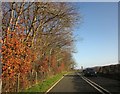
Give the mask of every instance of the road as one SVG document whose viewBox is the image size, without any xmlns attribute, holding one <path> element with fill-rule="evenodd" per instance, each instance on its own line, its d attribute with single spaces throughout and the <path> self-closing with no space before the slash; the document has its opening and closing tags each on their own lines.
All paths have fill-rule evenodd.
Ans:
<svg viewBox="0 0 120 94">
<path fill-rule="evenodd" d="M 91 94 L 107 94 L 111 93 L 109 94 L 113 94 L 115 93 L 120 94 L 120 88 L 119 90 L 120 86 L 120 81 L 110 79 L 102 77 L 87 77 L 87 79 L 88 79 L 93 82 L 94 82 L 98 85 L 102 87 L 104 89 L 108 91 L 109 91 L 109 93 L 104 93 L 104 92 L 102 93 L 93 86 L 91 85 L 82 78 L 85 76 L 82 76 L 77 73 L 73 73 L 66 75 L 57 85 L 50 90 L 50 92 L 75 92 L 73 93 L 78 92 L 79 94 L 86 93 L 84 92 Z"/>
</svg>

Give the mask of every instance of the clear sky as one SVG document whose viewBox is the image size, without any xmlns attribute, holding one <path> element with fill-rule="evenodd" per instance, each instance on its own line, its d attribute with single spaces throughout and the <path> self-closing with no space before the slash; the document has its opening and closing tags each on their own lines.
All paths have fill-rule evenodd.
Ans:
<svg viewBox="0 0 120 94">
<path fill-rule="evenodd" d="M 82 65 L 84 68 L 86 67 L 101 66 L 118 63 L 118 3 L 102 2 L 94 3 L 96 2 L 76 2 L 78 3 L 73 3 L 71 4 L 75 7 L 82 17 L 82 24 L 78 24 L 74 29 L 74 33 L 75 37 L 77 34 L 77 41 L 73 44 L 75 44 L 75 49 L 77 53 L 74 53 L 73 56 L 77 64 L 77 68 L 80 68 Z M 79 39 L 82 38 L 82 40 Z"/>
</svg>

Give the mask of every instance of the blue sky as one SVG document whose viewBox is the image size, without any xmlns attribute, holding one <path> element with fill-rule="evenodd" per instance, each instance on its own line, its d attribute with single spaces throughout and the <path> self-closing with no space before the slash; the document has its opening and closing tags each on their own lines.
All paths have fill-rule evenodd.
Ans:
<svg viewBox="0 0 120 94">
<path fill-rule="evenodd" d="M 118 4 L 114 2 L 115 3 L 105 2 L 84 2 L 78 2 L 76 3 L 72 3 L 82 17 L 82 24 L 76 24 L 78 25 L 74 27 L 74 33 L 75 37 L 77 34 L 77 38 L 75 39 L 79 39 L 74 43 L 75 45 L 75 49 L 77 53 L 74 53 L 73 56 L 77 64 L 77 68 L 80 68 L 81 66 L 86 67 L 101 66 L 118 63 Z M 81 37 L 84 40 L 80 40 Z"/>
</svg>

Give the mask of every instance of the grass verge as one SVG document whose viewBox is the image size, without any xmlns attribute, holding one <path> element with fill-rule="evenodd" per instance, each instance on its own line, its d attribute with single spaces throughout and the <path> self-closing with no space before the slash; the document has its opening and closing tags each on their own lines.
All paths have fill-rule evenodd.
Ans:
<svg viewBox="0 0 120 94">
<path fill-rule="evenodd" d="M 24 91 L 27 92 L 46 92 L 51 86 L 55 84 L 55 82 L 56 82 L 65 74 L 69 72 L 62 72 L 64 73 L 60 73 L 52 77 L 50 77 L 44 80 L 43 82 L 39 83 L 32 87 Z"/>
</svg>

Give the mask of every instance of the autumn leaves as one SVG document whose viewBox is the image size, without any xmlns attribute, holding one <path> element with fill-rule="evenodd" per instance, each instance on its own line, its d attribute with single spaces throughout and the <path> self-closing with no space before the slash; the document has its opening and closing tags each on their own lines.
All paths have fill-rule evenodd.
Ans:
<svg viewBox="0 0 120 94">
<path fill-rule="evenodd" d="M 74 9 L 70 6 L 71 5 L 66 3 L 62 3 L 32 2 L 7 2 L 2 4 L 3 17 L 2 22 L 2 28 L 3 32 L 2 41 L 2 67 L 3 87 L 3 91 L 5 92 L 18 91 L 17 89 L 18 79 L 18 74 L 20 74 L 19 77 L 20 87 L 19 85 L 20 90 L 24 89 L 35 83 L 31 82 L 32 81 L 30 77 L 32 77 L 29 75 L 33 75 L 33 71 L 38 73 L 36 74 L 47 77 L 47 75 L 51 75 L 56 74 L 65 70 L 70 70 L 71 66 L 74 62 L 72 59 L 71 52 L 73 51 L 72 46 L 73 43 L 72 28 L 77 18 L 77 14 Z M 40 78 L 37 79 L 40 80 Z M 9 82 L 12 81 L 12 83 Z"/>
</svg>

